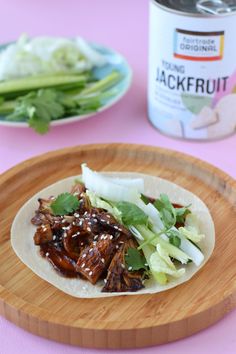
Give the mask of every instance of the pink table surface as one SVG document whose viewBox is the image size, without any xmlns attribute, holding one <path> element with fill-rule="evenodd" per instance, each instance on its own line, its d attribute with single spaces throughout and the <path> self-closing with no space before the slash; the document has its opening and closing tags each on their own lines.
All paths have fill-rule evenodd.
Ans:
<svg viewBox="0 0 236 354">
<path fill-rule="evenodd" d="M 44 136 L 40 136 L 28 129 L 21 129 L 0 127 L 0 173 L 28 158 L 49 151 L 69 146 L 92 143 L 115 142 L 124 142 L 154 145 L 173 149 L 193 155 L 209 162 L 220 168 L 232 176 L 236 178 L 236 135 L 221 141 L 205 143 L 197 143 L 173 140 L 158 133 L 148 121 L 146 113 L 147 56 L 148 44 L 148 0 L 121 0 L 117 1 L 105 0 L 96 1 L 88 0 L 69 1 L 65 0 L 38 1 L 20 0 L 0 0 L 1 13 L 0 42 L 5 42 L 13 40 L 18 37 L 20 33 L 25 32 L 32 36 L 39 35 L 70 36 L 81 35 L 88 39 L 114 48 L 122 53 L 128 60 L 133 69 L 134 74 L 132 87 L 124 98 L 112 108 L 88 120 L 51 129 L 50 133 Z M 115 353 L 170 353 L 174 354 L 181 353 L 223 353 L 232 354 L 236 352 L 235 326 L 236 322 L 236 311 L 234 310 L 212 327 L 188 338 L 169 344 L 151 348 L 117 351 Z M 106 353 L 111 353 L 111 350 L 98 350 L 86 349 L 59 344 L 30 334 L 0 317 L 0 354 L 27 353 L 41 354 Z"/>
</svg>

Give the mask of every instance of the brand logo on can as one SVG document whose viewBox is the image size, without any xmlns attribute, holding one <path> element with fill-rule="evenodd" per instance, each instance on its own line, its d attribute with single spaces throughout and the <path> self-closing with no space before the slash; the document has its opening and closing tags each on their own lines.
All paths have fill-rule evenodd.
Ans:
<svg viewBox="0 0 236 354">
<path fill-rule="evenodd" d="M 224 45 L 224 31 L 210 32 L 204 32 L 190 31 L 176 28 L 174 34 L 174 57 L 192 61 L 214 61 L 223 59 Z"/>
</svg>

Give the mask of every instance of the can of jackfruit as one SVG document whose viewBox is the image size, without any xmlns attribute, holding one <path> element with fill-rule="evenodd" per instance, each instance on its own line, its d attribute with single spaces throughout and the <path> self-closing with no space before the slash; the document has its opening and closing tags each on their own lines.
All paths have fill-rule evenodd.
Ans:
<svg viewBox="0 0 236 354">
<path fill-rule="evenodd" d="M 197 1 L 187 0 L 150 0 L 150 7 L 148 97 L 148 116 L 152 124 L 163 133 L 178 138 L 201 140 L 215 140 L 233 134 L 236 130 L 236 1 L 228 0 L 201 0 Z"/>
</svg>

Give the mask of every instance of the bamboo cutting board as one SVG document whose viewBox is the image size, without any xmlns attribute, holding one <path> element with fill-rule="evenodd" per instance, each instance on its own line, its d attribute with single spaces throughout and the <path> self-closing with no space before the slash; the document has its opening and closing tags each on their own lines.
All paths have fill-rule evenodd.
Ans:
<svg viewBox="0 0 236 354">
<path fill-rule="evenodd" d="M 170 342 L 190 335 L 207 327 L 219 320 L 236 305 L 236 244 L 235 240 L 236 220 L 236 181 L 211 165 L 189 156 L 172 151 L 146 146 L 122 144 L 105 144 L 76 147 L 52 152 L 23 162 L 0 176 L 1 213 L 0 224 L 0 313 L 15 324 L 35 334 L 61 342 L 85 347 L 106 348 L 130 348 L 147 346 Z M 124 296 L 100 299 L 77 299 L 63 293 L 38 277 L 17 259 L 10 245 L 10 227 L 19 208 L 33 195 L 46 186 L 63 178 L 80 173 L 81 162 L 87 162 L 90 167 L 99 171 L 129 171 L 140 172 L 168 179 L 197 194 L 208 206 L 214 219 L 216 230 L 216 245 L 213 254 L 207 263 L 190 281 L 168 291 L 152 295 Z"/>
</svg>

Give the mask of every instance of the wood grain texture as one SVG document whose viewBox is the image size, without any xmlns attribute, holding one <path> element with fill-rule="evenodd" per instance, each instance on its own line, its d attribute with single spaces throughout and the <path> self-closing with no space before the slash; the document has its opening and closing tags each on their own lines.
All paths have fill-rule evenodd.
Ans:
<svg viewBox="0 0 236 354">
<path fill-rule="evenodd" d="M 0 226 L 0 313 L 9 320 L 32 333 L 61 342 L 87 347 L 106 348 L 136 348 L 170 342 L 190 335 L 207 327 L 219 320 L 236 305 L 236 244 L 235 240 L 236 220 L 235 214 L 236 206 L 236 183 L 233 179 L 214 167 L 195 158 L 172 151 L 152 147 L 123 144 L 105 144 L 76 147 L 52 152 L 23 162 L 0 176 L 1 209 Z M 159 294 L 97 299 L 77 299 L 63 293 L 38 277 L 19 261 L 10 246 L 10 227 L 19 208 L 33 195 L 46 186 L 63 178 L 81 173 L 80 166 L 81 162 L 87 162 L 90 167 L 99 171 L 131 171 L 140 172 L 168 179 L 190 190 L 200 197 L 208 206 L 214 219 L 216 230 L 216 246 L 212 256 L 206 265 L 189 281 L 175 288 Z"/>
</svg>

